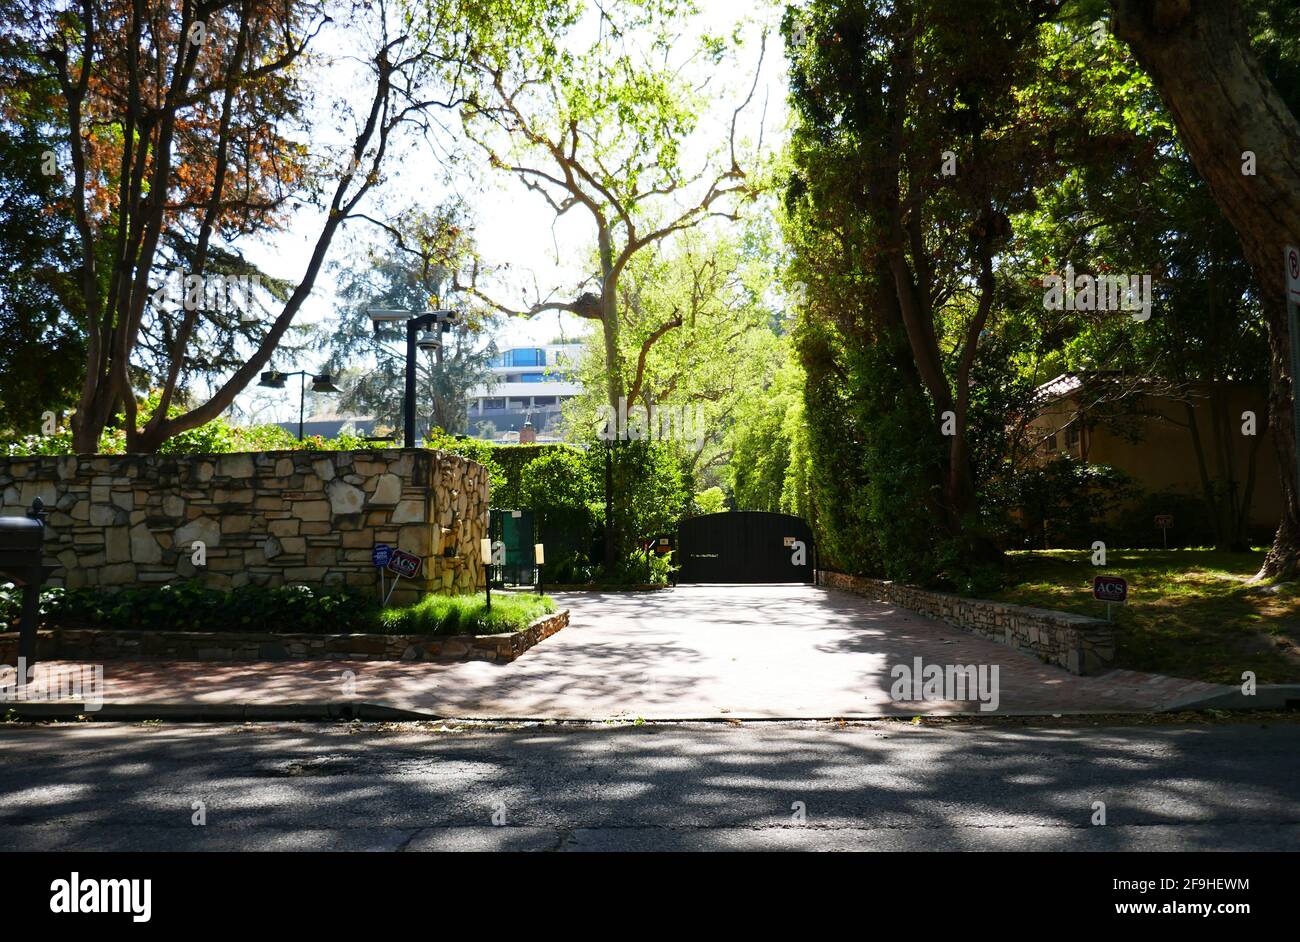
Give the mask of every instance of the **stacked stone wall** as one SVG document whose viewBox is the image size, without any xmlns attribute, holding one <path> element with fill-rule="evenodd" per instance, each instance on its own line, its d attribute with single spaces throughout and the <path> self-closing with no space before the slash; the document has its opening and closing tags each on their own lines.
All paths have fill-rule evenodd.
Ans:
<svg viewBox="0 0 1300 942">
<path fill-rule="evenodd" d="M 0 515 L 22 515 L 38 496 L 48 511 L 43 561 L 56 568 L 47 583 L 71 588 L 145 586 L 195 579 L 212 588 L 232 588 L 245 585 L 379 588 L 379 572 L 372 564 L 372 547 L 384 543 L 422 558 L 420 576 L 399 582 L 393 601 L 411 601 L 426 593 L 461 594 L 484 586 L 478 541 L 487 535 L 489 488 L 487 469 L 463 457 L 423 448 L 344 451 L 290 451 L 213 455 L 40 456 L 0 458 Z M 200 544 L 202 565 L 194 563 Z"/>
</svg>

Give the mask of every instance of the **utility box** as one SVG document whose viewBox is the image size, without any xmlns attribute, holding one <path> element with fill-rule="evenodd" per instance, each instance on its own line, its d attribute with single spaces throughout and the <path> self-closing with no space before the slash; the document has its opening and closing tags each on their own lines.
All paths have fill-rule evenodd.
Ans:
<svg viewBox="0 0 1300 942">
<path fill-rule="evenodd" d="M 42 501 L 38 496 L 25 517 L 0 517 L 0 576 L 23 588 L 24 594 L 19 643 L 19 657 L 25 659 L 28 669 L 35 665 L 40 589 L 48 575 L 56 568 L 43 565 L 42 559 L 45 530 L 44 519 L 46 515 Z"/>
</svg>

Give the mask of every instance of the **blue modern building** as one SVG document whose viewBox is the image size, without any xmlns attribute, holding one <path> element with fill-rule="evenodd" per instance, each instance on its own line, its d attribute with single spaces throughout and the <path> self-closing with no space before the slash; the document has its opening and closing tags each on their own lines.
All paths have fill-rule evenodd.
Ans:
<svg viewBox="0 0 1300 942">
<path fill-rule="evenodd" d="M 561 408 L 564 402 L 582 393 L 582 386 L 573 378 L 572 371 L 583 349 L 581 343 L 532 347 L 514 347 L 503 350 L 491 362 L 492 382 L 473 388 L 468 395 L 468 424 L 470 435 L 497 440 L 516 440 L 529 422 L 539 439 L 555 439 L 559 436 Z"/>
</svg>

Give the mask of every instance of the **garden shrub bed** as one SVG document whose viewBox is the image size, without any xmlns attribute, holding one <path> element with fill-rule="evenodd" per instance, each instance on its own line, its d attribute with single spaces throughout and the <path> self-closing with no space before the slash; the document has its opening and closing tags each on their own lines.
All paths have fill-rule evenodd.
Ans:
<svg viewBox="0 0 1300 942">
<path fill-rule="evenodd" d="M 287 634 L 472 635 L 524 631 L 540 617 L 557 611 L 550 597 L 518 593 L 495 593 L 488 613 L 484 596 L 430 596 L 403 608 L 383 609 L 373 596 L 346 590 L 323 591 L 305 586 L 243 587 L 227 591 L 206 588 L 191 582 L 148 588 L 129 588 L 110 593 L 96 589 L 67 590 L 55 587 L 44 589 L 41 598 L 41 625 L 48 628 L 130 631 Z M 0 588 L 0 622 L 5 630 L 16 631 L 21 612 L 21 590 Z"/>
<path fill-rule="evenodd" d="M 532 646 L 568 625 L 569 617 L 567 610 L 543 615 L 522 629 L 493 634 L 463 635 L 350 633 L 329 634 L 229 631 L 225 632 L 105 629 L 60 627 L 39 632 L 37 655 L 41 660 L 60 659 L 101 662 L 119 659 L 165 658 L 174 660 L 257 661 L 303 659 L 440 662 L 478 660 L 499 663 L 511 662 Z M 18 636 L 16 632 L 0 633 L 0 663 L 16 663 Z"/>
</svg>

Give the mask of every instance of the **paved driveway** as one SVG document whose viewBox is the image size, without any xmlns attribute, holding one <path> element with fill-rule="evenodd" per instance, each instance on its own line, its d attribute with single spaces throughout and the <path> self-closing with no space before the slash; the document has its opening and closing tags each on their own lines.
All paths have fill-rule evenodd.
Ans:
<svg viewBox="0 0 1300 942">
<path fill-rule="evenodd" d="M 356 684 L 354 699 L 445 716 L 578 719 L 819 718 L 980 712 L 975 701 L 893 703 L 889 697 L 894 664 L 997 665 L 999 669 L 998 713 L 1148 710 L 1221 689 L 1208 684 L 1123 671 L 1082 679 L 1023 654 L 901 609 L 834 590 L 804 585 L 684 586 L 654 593 L 556 593 L 557 602 L 571 609 L 571 625 L 505 666 L 478 662 L 443 665 L 368 662 L 184 663 L 107 662 L 108 701 L 263 703 L 345 699 L 341 680 L 349 670 Z"/>
</svg>

